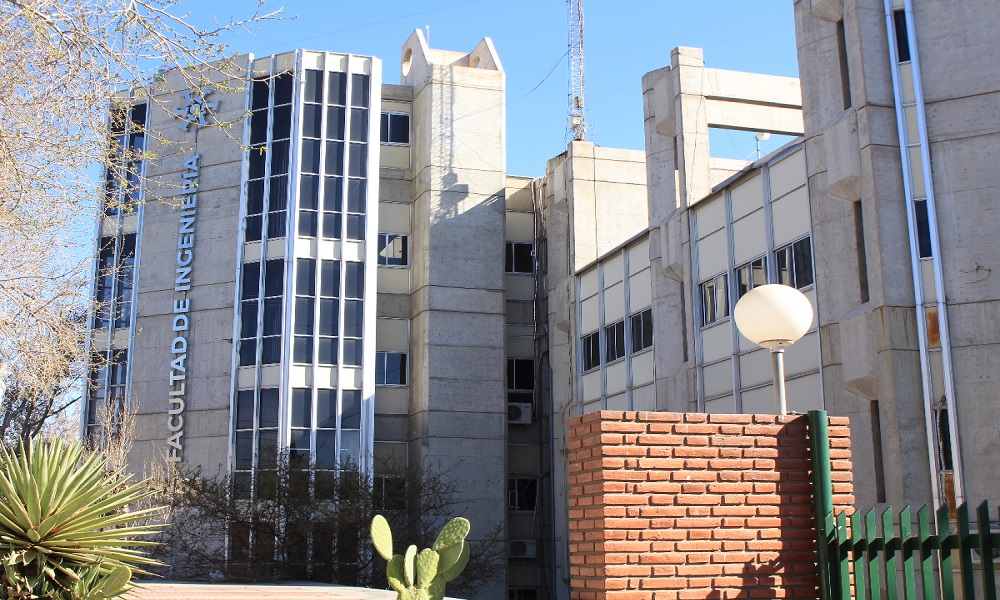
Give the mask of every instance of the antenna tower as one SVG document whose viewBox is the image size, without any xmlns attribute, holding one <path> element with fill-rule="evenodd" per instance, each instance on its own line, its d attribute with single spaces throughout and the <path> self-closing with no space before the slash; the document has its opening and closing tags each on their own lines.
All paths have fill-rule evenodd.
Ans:
<svg viewBox="0 0 1000 600">
<path fill-rule="evenodd" d="M 584 21 L 583 8 L 583 0 L 568 0 L 569 8 L 569 48 L 570 78 L 568 134 L 572 141 L 585 141 L 587 138 L 585 116 L 584 90 L 585 86 L 583 44 Z"/>
</svg>

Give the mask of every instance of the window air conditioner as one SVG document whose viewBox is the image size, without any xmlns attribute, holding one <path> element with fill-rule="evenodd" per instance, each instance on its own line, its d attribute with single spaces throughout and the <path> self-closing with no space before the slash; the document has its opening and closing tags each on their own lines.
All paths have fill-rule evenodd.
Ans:
<svg viewBox="0 0 1000 600">
<path fill-rule="evenodd" d="M 517 424 L 530 424 L 532 421 L 532 404 L 528 403 L 508 403 L 508 423 Z"/>
<path fill-rule="evenodd" d="M 518 539 L 518 540 L 509 540 L 509 556 L 512 558 L 535 558 L 537 554 L 536 540 Z"/>
</svg>

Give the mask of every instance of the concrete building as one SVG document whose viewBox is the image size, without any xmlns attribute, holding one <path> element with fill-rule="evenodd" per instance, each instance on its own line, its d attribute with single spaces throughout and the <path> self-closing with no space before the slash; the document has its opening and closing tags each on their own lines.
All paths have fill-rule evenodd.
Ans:
<svg viewBox="0 0 1000 600">
<path fill-rule="evenodd" d="M 309 470 L 317 488 L 347 460 L 377 474 L 384 460 L 446 472 L 460 492 L 463 513 L 482 536 L 496 527 L 509 542 L 510 569 L 486 596 L 504 597 L 507 584 L 518 598 L 535 598 L 548 580 L 550 506 L 543 503 L 540 479 L 549 458 L 546 414 L 536 388 L 534 205 L 530 179 L 508 177 L 505 168 L 505 73 L 489 38 L 467 53 L 430 49 L 418 30 L 403 45 L 400 84 L 383 83 L 379 58 L 302 50 L 263 58 L 247 57 L 249 79 L 220 82 L 203 95 L 190 92 L 183 73 L 169 71 L 149 102 L 137 102 L 117 141 L 124 160 L 142 158 L 126 152 L 152 139 L 155 158 L 142 165 L 144 186 L 108 173 L 108 201 L 101 220 L 91 349 L 110 364 L 96 363 L 83 428 L 95 428 L 101 407 L 128 399 L 138 406 L 137 438 L 130 460 L 134 466 L 161 459 L 223 472 L 256 489 L 279 451 Z M 203 126 L 212 120 L 236 124 L 227 130 Z M 238 544 L 253 549 L 259 532 Z"/>
<path fill-rule="evenodd" d="M 166 451 L 179 460 L 224 468 L 253 481 L 263 446 L 288 449 L 322 475 L 349 458 L 370 469 L 386 458 L 447 468 L 469 504 L 466 513 L 483 532 L 496 522 L 506 533 L 509 599 L 567 597 L 565 419 L 598 409 L 733 412 L 773 412 L 769 357 L 740 335 L 729 315 L 742 293 L 765 282 L 801 288 L 817 308 L 813 327 L 786 355 L 790 410 L 822 409 L 851 419 L 858 505 L 996 500 L 996 443 L 1000 286 L 990 274 L 1000 259 L 991 193 L 1000 188 L 1000 124 L 996 119 L 1000 80 L 988 39 L 997 15 L 985 1 L 960 7 L 938 0 L 795 0 L 801 80 L 705 68 L 700 49 L 676 48 L 668 65 L 642 78 L 646 151 L 611 149 L 574 141 L 534 180 L 505 173 L 504 71 L 488 38 L 467 54 L 429 48 L 418 30 L 403 46 L 400 85 L 384 84 L 377 58 L 301 51 L 252 61 L 249 91 L 197 98 L 173 96 L 132 109 L 131 119 L 185 149 L 145 166 L 147 178 L 174 204 L 148 202 L 127 213 L 135 189 L 109 178 L 109 208 L 102 224 L 92 346 L 112 359 L 110 368 L 96 371 L 87 424 L 102 403 L 127 396 L 140 402 L 140 436 L 135 461 Z M 730 129 L 790 136 L 784 147 L 751 163 L 712 157 L 709 130 Z M 189 122 L 206 114 L 236 121 L 251 111 L 235 129 L 250 153 L 218 131 Z M 144 138 L 123 127 L 120 146 L 141 145 Z"/>
</svg>

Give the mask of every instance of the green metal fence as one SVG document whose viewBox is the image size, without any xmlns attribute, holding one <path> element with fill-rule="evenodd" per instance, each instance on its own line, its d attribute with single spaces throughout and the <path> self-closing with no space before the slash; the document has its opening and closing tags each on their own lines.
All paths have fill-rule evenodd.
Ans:
<svg viewBox="0 0 1000 600">
<path fill-rule="evenodd" d="M 917 512 L 914 522 L 910 507 L 905 507 L 894 516 L 891 507 L 878 515 L 875 511 L 833 514 L 826 411 L 810 411 L 809 424 L 817 536 L 819 588 L 821 600 L 891 600 L 972 599 L 998 600 L 994 558 L 1000 547 L 1000 534 L 990 531 L 990 511 L 987 502 L 981 503 L 974 513 L 979 531 L 971 530 L 970 508 L 965 504 L 957 506 L 955 523 L 949 517 L 949 507 L 943 506 L 936 512 L 935 526 L 931 525 L 931 511 L 926 505 Z"/>
</svg>

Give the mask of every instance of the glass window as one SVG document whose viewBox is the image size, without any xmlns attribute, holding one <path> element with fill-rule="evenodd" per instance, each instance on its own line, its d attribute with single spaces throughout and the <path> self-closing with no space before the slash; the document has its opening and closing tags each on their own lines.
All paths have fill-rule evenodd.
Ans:
<svg viewBox="0 0 1000 600">
<path fill-rule="evenodd" d="M 327 74 L 328 82 L 328 90 L 327 103 L 332 104 L 342 105 L 346 104 L 346 73 L 332 72 Z"/>
<path fill-rule="evenodd" d="M 303 98 L 305 102 L 314 103 L 323 103 L 323 71 L 310 69 L 305 70 Z"/>
<path fill-rule="evenodd" d="M 918 243 L 918 252 L 920 258 L 929 258 L 933 256 L 931 241 L 928 210 L 928 206 L 926 200 L 916 200 L 914 203 Z"/>
<path fill-rule="evenodd" d="M 340 277 L 340 261 L 334 260 L 321 260 L 320 287 L 320 295 L 326 297 L 339 297 Z"/>
<path fill-rule="evenodd" d="M 293 84 L 295 79 L 292 73 L 285 72 L 277 75 L 273 78 L 274 94 L 274 105 L 281 105 L 291 103 L 292 99 Z"/>
<path fill-rule="evenodd" d="M 892 12 L 895 38 L 898 62 L 902 63 L 911 61 L 908 37 L 908 31 L 904 10 L 897 10 Z"/>
<path fill-rule="evenodd" d="M 727 276 L 723 273 L 701 284 L 702 318 L 702 325 L 706 326 L 728 317 Z"/>
<path fill-rule="evenodd" d="M 346 225 L 345 238 L 351 240 L 365 240 L 365 215 L 349 214 L 346 217 Z"/>
<path fill-rule="evenodd" d="M 753 288 L 767 283 L 766 266 L 766 257 L 761 257 L 736 268 L 737 290 L 737 300 Z"/>
<path fill-rule="evenodd" d="M 360 390 L 342 390 L 341 429 L 361 429 L 361 424 L 362 404 Z"/>
<path fill-rule="evenodd" d="M 366 142 L 368 138 L 368 110 L 361 108 L 351 108 L 350 140 L 358 142 Z"/>
<path fill-rule="evenodd" d="M 653 343 L 652 310 L 653 309 L 649 308 L 629 316 L 631 344 L 631 352 L 636 353 L 646 349 L 652 347 Z"/>
<path fill-rule="evenodd" d="M 254 407 L 254 392 L 251 390 L 242 390 L 237 392 L 237 408 L 236 429 L 253 429 L 255 412 Z"/>
<path fill-rule="evenodd" d="M 351 366 L 360 366 L 362 362 L 363 340 L 359 339 L 345 339 L 343 341 L 343 364 Z"/>
<path fill-rule="evenodd" d="M 277 140 L 287 139 L 290 137 L 291 119 L 291 105 L 274 107 L 272 114 L 272 139 Z"/>
<path fill-rule="evenodd" d="M 293 362 L 300 364 L 308 364 L 312 363 L 313 347 L 313 338 L 310 336 L 302 336 L 298 335 L 293 338 Z"/>
<path fill-rule="evenodd" d="M 408 236 L 402 234 L 380 233 L 378 236 L 378 264 L 388 266 L 404 266 L 408 265 Z"/>
<path fill-rule="evenodd" d="M 264 287 L 264 297 L 281 296 L 283 292 L 284 264 L 283 259 L 266 260 L 265 266 Z"/>
<path fill-rule="evenodd" d="M 317 392 L 317 402 L 316 411 L 318 428 L 335 428 L 337 421 L 337 398 L 335 389 L 319 389 Z"/>
<path fill-rule="evenodd" d="M 508 478 L 508 509 L 512 511 L 534 511 L 537 503 L 537 486 L 538 480 L 534 478 Z"/>
<path fill-rule="evenodd" d="M 813 284 L 813 270 L 810 238 L 806 237 L 775 251 L 777 278 L 777 283 L 801 289 Z"/>
<path fill-rule="evenodd" d="M 349 298 L 364 298 L 364 264 L 359 262 L 345 262 L 344 266 L 345 272 L 345 286 L 344 297 Z"/>
<path fill-rule="evenodd" d="M 605 359 L 607 363 L 611 363 L 625 356 L 625 328 L 624 319 L 605 327 Z"/>
<path fill-rule="evenodd" d="M 278 427 L 279 411 L 279 390 L 276 388 L 263 388 L 259 390 L 259 399 L 258 426 L 261 428 L 274 428 Z"/>
<path fill-rule="evenodd" d="M 344 140 L 346 131 L 346 109 L 341 106 L 332 106 L 327 108 L 327 115 L 326 138 L 333 140 Z"/>
<path fill-rule="evenodd" d="M 410 142 L 410 115 L 405 113 L 387 113 L 383 112 L 381 116 L 381 132 L 380 134 L 381 142 L 385 144 L 393 144 L 408 145 Z"/>
<path fill-rule="evenodd" d="M 296 294 L 306 296 L 315 296 L 315 276 L 316 260 L 309 258 L 301 258 L 296 261 L 297 270 L 296 277 Z"/>
<path fill-rule="evenodd" d="M 251 81 L 251 110 L 267 109 L 269 101 L 269 84 L 267 78 L 258 78 Z"/>
<path fill-rule="evenodd" d="M 298 427 L 307 428 L 311 427 L 312 403 L 312 390 L 307 388 L 292 388 L 291 401 L 290 427 Z"/>
<path fill-rule="evenodd" d="M 351 102 L 352 106 L 365 107 L 369 106 L 369 76 L 362 74 L 351 74 Z"/>
<path fill-rule="evenodd" d="M 534 360 L 530 358 L 507 358 L 507 402 L 528 403 L 533 403 L 533 392 L 535 384 L 534 375 Z"/>
<path fill-rule="evenodd" d="M 583 365 L 584 372 L 597 368 L 600 364 L 600 355 L 599 332 L 594 332 L 581 337 L 581 349 Z"/>
<path fill-rule="evenodd" d="M 366 213 L 366 202 L 367 196 L 366 191 L 368 182 L 364 179 L 356 179 L 352 178 L 348 180 L 347 199 L 347 212 L 354 213 Z"/>
<path fill-rule="evenodd" d="M 506 242 L 505 273 L 524 274 L 529 274 L 534 272 L 534 246 L 532 242 Z"/>
<path fill-rule="evenodd" d="M 337 338 L 321 337 L 317 339 L 318 353 L 318 364 L 325 365 L 336 365 L 338 361 L 338 355 Z"/>
<path fill-rule="evenodd" d="M 376 354 L 376 385 L 395 385 L 400 386 L 407 385 L 407 354 L 400 352 L 390 352 L 378 351 Z"/>
<path fill-rule="evenodd" d="M 364 316 L 363 311 L 363 301 L 359 300 L 344 300 L 344 335 L 350 337 L 363 337 Z"/>
</svg>

